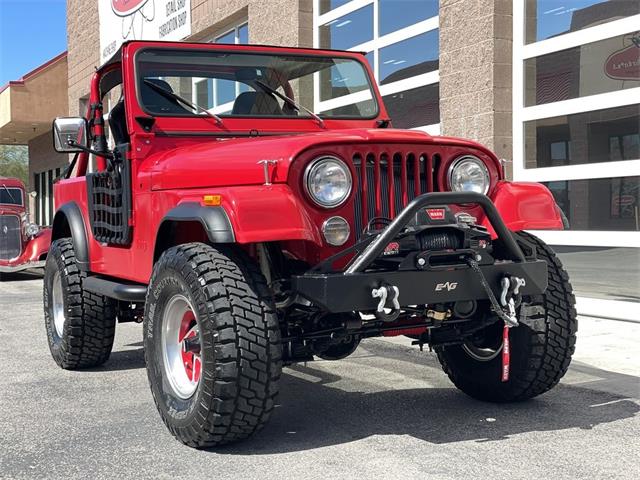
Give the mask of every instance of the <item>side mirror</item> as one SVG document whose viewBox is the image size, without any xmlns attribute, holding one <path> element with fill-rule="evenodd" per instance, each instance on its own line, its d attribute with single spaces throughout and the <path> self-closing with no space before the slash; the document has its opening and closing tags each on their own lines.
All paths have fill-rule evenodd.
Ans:
<svg viewBox="0 0 640 480">
<path fill-rule="evenodd" d="M 88 138 L 88 124 L 85 118 L 79 117 L 67 117 L 65 118 L 56 118 L 53 123 L 53 141 L 55 151 L 61 153 L 71 153 L 80 152 L 87 148 Z"/>
</svg>

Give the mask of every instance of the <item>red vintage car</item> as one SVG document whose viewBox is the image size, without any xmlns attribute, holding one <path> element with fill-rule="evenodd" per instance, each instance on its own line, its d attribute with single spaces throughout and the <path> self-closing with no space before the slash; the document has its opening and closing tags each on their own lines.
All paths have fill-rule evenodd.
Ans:
<svg viewBox="0 0 640 480">
<path fill-rule="evenodd" d="M 44 266 L 51 239 L 51 228 L 43 228 L 29 221 L 27 211 L 27 198 L 24 184 L 19 180 L 15 178 L 0 177 L 0 273 L 15 272 L 32 268 L 39 268 Z"/>
<path fill-rule="evenodd" d="M 364 338 L 402 334 L 434 349 L 454 385 L 475 398 L 497 402 L 526 400 L 553 388 L 568 368 L 574 348 L 577 319 L 569 278 L 553 251 L 526 229 L 563 229 L 562 215 L 549 190 L 541 184 L 506 181 L 502 164 L 493 152 L 476 142 L 394 128 L 364 54 L 355 52 L 262 46 L 129 41 L 92 78 L 89 108 L 85 117 L 55 119 L 54 142 L 57 151 L 78 153 L 68 175 L 54 186 L 56 211 L 44 282 L 45 326 L 52 356 L 63 369 L 91 368 L 107 361 L 112 347 L 116 321 L 144 321 L 144 352 L 151 391 L 162 420 L 178 439 L 193 447 L 216 446 L 246 438 L 265 424 L 274 409 L 282 366 L 314 359 L 339 360 L 353 353 Z M 110 91 L 119 92 L 108 118 L 112 146 L 106 142 L 103 101 Z"/>
</svg>

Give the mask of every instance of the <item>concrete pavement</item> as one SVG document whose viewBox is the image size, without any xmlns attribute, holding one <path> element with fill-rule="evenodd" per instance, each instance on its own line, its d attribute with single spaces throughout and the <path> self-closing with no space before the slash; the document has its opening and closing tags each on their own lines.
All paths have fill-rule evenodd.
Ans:
<svg viewBox="0 0 640 480">
<path fill-rule="evenodd" d="M 88 371 L 70 372 L 59 369 L 50 358 L 44 332 L 41 308 L 41 279 L 18 274 L 0 284 L 0 478 L 222 478 L 262 479 L 423 478 L 449 479 L 470 478 L 517 479 L 636 478 L 640 467 L 640 324 L 581 317 L 577 350 L 570 371 L 556 389 L 530 402 L 502 406 L 478 402 L 457 391 L 442 372 L 433 353 L 421 353 L 405 339 L 365 341 L 354 355 L 340 362 L 319 361 L 284 369 L 279 405 L 269 425 L 251 440 L 214 451 L 198 451 L 182 446 L 166 430 L 157 413 L 148 388 L 141 344 L 141 326 L 129 324 L 118 325 L 112 358 L 103 367 Z"/>
</svg>

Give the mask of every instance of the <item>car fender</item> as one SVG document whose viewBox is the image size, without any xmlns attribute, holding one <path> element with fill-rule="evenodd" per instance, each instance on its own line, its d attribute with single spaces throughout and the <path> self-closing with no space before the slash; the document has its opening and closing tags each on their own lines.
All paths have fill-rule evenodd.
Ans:
<svg viewBox="0 0 640 480">
<path fill-rule="evenodd" d="M 500 214 L 505 224 L 511 231 L 530 230 L 562 230 L 564 225 L 562 213 L 557 205 L 553 196 L 547 187 L 539 183 L 527 182 L 511 182 L 501 181 L 496 186 L 490 197 Z M 490 227 L 485 218 L 483 222 L 484 226 Z"/>
<path fill-rule="evenodd" d="M 76 203 L 72 201 L 64 204 L 59 207 L 54 217 L 51 234 L 51 241 L 66 237 L 71 236 L 77 263 L 79 268 L 84 271 L 89 271 L 89 253 L 87 235 L 84 220 L 80 209 Z"/>
</svg>

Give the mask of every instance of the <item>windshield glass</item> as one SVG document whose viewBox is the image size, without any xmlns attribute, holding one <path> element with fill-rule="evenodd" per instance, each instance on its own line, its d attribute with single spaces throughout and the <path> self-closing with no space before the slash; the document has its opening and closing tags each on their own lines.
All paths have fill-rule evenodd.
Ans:
<svg viewBox="0 0 640 480">
<path fill-rule="evenodd" d="M 374 118 L 379 110 L 364 64 L 350 58 L 315 56 L 265 54 L 204 50 L 153 49 L 141 50 L 136 56 L 138 99 L 144 109 L 151 114 L 161 116 L 191 116 L 205 114 L 162 91 L 168 91 L 214 114 L 223 117 L 312 117 L 305 109 L 318 114 L 323 118 L 342 118 L 363 119 Z"/>
<path fill-rule="evenodd" d="M 18 188 L 12 187 L 8 187 L 3 184 L 0 184 L 0 204 L 18 205 L 21 206 L 23 205 L 22 190 Z"/>
</svg>

